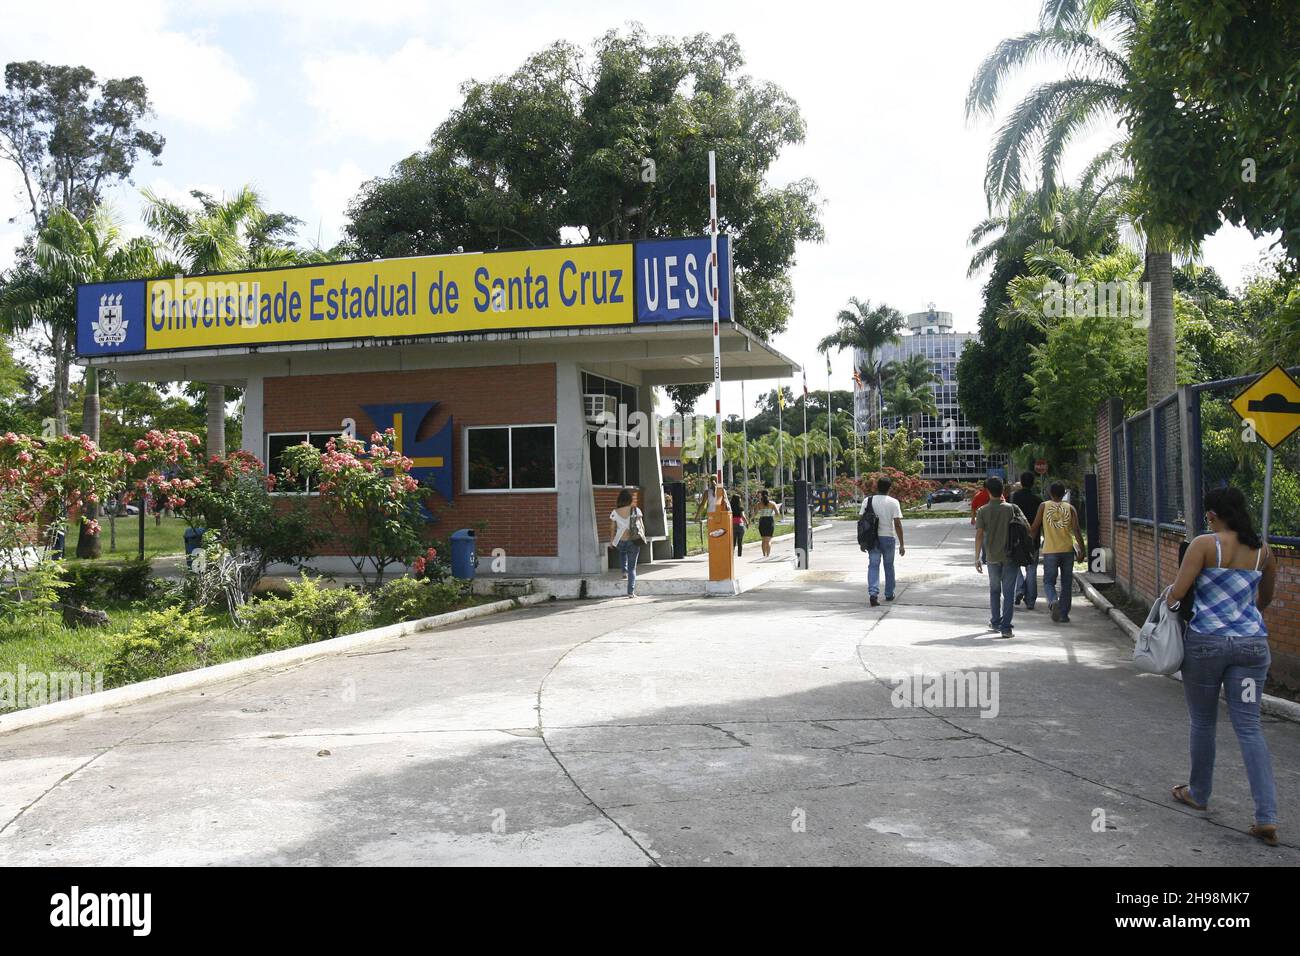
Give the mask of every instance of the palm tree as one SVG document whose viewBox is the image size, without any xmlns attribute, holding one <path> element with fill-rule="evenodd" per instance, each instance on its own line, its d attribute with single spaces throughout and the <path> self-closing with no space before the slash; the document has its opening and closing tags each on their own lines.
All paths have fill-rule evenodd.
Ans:
<svg viewBox="0 0 1300 956">
<path fill-rule="evenodd" d="M 914 436 L 919 435 L 921 416 L 926 415 L 938 417 L 938 410 L 933 391 L 927 384 L 920 387 L 915 387 L 900 378 L 885 396 L 887 413 L 892 417 L 907 419 L 910 433 Z"/>
<path fill-rule="evenodd" d="M 296 217 L 264 210 L 260 196 L 251 186 L 244 186 L 228 199 L 218 199 L 203 191 L 193 190 L 190 194 L 198 203 L 197 210 L 158 196 L 149 190 L 142 190 L 145 199 L 144 220 L 158 235 L 176 258 L 180 272 L 197 273 L 264 269 L 304 262 L 304 255 L 292 246 L 290 238 L 300 221 Z M 225 454 L 225 386 L 217 384 L 207 384 L 207 454 L 220 456 Z"/>
<path fill-rule="evenodd" d="M 862 351 L 866 360 L 858 371 L 865 385 L 876 390 L 881 389 L 883 365 L 879 355 L 885 345 L 899 341 L 905 320 L 898 310 L 883 304 L 873 308 L 869 302 L 853 297 L 849 299 L 849 307 L 841 310 L 836 316 L 837 330 L 819 341 L 818 350 L 824 354 L 833 349 L 841 351 L 847 348 Z"/>
<path fill-rule="evenodd" d="M 1131 184 L 1123 174 L 1114 175 L 1113 164 L 1119 157 L 1111 150 L 1093 160 L 1077 185 L 1058 188 L 1053 196 L 1043 196 L 1041 190 L 1034 192 L 1019 190 L 1008 200 L 1006 212 L 990 215 L 973 228 L 967 241 L 975 250 L 968 267 L 968 277 L 973 277 L 986 266 L 1001 258 L 1019 260 L 1037 243 L 1046 240 L 1081 257 L 1094 253 L 1109 253 L 1115 247 L 1118 228 L 1123 218 L 1123 205 L 1128 199 L 1127 187 Z"/>
<path fill-rule="evenodd" d="M 115 217 L 105 206 L 98 206 L 82 220 L 61 206 L 52 212 L 32 242 L 23 250 L 23 262 L 0 283 L 0 331 L 11 334 L 42 327 L 54 361 L 52 392 L 56 433 L 67 434 L 71 366 L 76 344 L 76 288 L 83 283 L 138 278 L 158 271 L 157 250 L 148 239 L 126 240 Z"/>
<path fill-rule="evenodd" d="M 992 115 L 1009 74 L 1043 55 L 1055 55 L 1069 65 L 1068 75 L 1037 85 L 1017 104 L 997 134 L 986 169 L 985 190 L 991 207 L 1005 205 L 1022 187 L 1022 171 L 1027 164 L 1038 164 L 1040 212 L 1047 214 L 1058 187 L 1057 176 L 1066 147 L 1076 133 L 1101 120 L 1123 116 L 1125 98 L 1134 81 L 1127 56 L 1139 25 L 1150 13 L 1149 5 L 1129 0 L 1044 0 L 1037 29 L 1002 41 L 982 63 L 972 81 L 966 103 L 967 116 Z M 1167 229 L 1134 214 L 1134 225 L 1143 232 L 1146 242 L 1146 278 L 1151 286 L 1151 326 L 1148 333 L 1148 402 L 1152 404 L 1175 389 L 1172 246 Z"/>
</svg>

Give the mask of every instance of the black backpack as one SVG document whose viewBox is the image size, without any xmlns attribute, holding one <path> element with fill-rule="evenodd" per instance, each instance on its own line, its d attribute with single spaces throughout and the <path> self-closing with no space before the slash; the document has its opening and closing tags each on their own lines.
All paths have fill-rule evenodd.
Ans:
<svg viewBox="0 0 1300 956">
<path fill-rule="evenodd" d="M 1034 562 L 1034 552 L 1033 543 L 1030 538 L 1028 525 L 1024 521 L 1022 514 L 1017 507 L 1008 528 L 1008 536 L 1007 549 L 1009 563 L 1018 566 L 1026 566 Z"/>
<path fill-rule="evenodd" d="M 879 545 L 879 519 L 874 510 L 873 503 L 870 495 L 867 500 L 866 509 L 859 517 L 857 525 L 857 539 L 861 551 L 866 552 Z"/>
</svg>

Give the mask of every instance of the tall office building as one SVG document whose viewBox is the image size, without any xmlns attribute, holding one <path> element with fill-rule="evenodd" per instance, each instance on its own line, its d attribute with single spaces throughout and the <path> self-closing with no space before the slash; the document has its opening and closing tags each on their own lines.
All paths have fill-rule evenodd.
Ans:
<svg viewBox="0 0 1300 956">
<path fill-rule="evenodd" d="M 978 480 L 993 472 L 1005 476 L 1008 455 L 987 452 L 982 448 L 977 429 L 967 421 L 958 402 L 956 368 L 962 351 L 967 343 L 978 340 L 978 334 L 953 332 L 953 313 L 936 311 L 932 305 L 928 310 L 907 315 L 908 330 L 897 344 L 885 345 L 878 359 L 884 364 L 905 361 L 913 355 L 925 355 L 939 380 L 932 385 L 939 416 L 921 416 L 920 435 L 924 442 L 922 457 L 924 464 L 923 477 L 934 479 Z M 864 433 L 878 422 L 880 397 L 875 390 L 868 388 L 855 391 L 856 419 L 860 433 Z M 886 414 L 885 425 L 891 430 L 906 422 Z M 854 360 L 856 369 L 866 364 L 866 354 L 855 349 Z"/>
</svg>

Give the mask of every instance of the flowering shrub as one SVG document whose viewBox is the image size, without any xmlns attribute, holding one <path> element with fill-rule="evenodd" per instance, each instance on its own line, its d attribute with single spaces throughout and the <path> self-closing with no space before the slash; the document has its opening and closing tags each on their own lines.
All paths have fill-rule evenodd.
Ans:
<svg viewBox="0 0 1300 956">
<path fill-rule="evenodd" d="M 382 433 L 373 433 L 369 450 L 361 441 L 345 436 L 330 439 L 323 451 L 305 442 L 284 451 L 281 458 L 291 477 L 305 477 L 319 492 L 321 506 L 362 581 L 369 587 L 381 586 L 387 568 L 394 564 L 413 564 L 424 549 L 424 535 L 427 525 L 423 506 L 427 493 L 410 473 L 412 461 L 395 450 L 395 434 L 391 428 Z"/>
<path fill-rule="evenodd" d="M 255 456 L 243 450 L 194 463 L 187 478 L 162 481 L 160 488 L 162 495 L 178 489 L 184 495 L 174 507 L 192 528 L 202 527 L 219 536 L 224 546 L 248 567 L 247 585 L 249 594 L 272 563 L 299 565 L 316 551 L 324 535 L 314 526 L 304 502 L 300 499 L 277 503 L 270 494 L 276 488 L 276 476 L 264 474 L 263 463 Z"/>
<path fill-rule="evenodd" d="M 886 467 L 883 472 L 879 471 L 864 475 L 858 481 L 848 477 L 837 478 L 836 486 L 842 500 L 848 495 L 855 495 L 859 497 L 876 493 L 876 482 L 881 477 L 889 477 L 892 483 L 888 494 L 897 499 L 904 508 L 912 506 L 923 500 L 927 494 L 938 486 L 936 482 L 910 475 L 893 468 Z"/>
<path fill-rule="evenodd" d="M 29 604 L 39 614 L 52 610 L 57 600 L 57 571 L 47 571 L 46 562 L 61 557 L 71 515 L 81 512 L 84 507 L 105 499 L 115 485 L 122 463 L 120 453 L 101 451 L 88 436 L 62 436 L 46 439 L 10 432 L 0 437 L 0 585 L 6 605 Z M 98 523 L 91 518 L 79 518 L 93 534 L 98 532 Z"/>
</svg>

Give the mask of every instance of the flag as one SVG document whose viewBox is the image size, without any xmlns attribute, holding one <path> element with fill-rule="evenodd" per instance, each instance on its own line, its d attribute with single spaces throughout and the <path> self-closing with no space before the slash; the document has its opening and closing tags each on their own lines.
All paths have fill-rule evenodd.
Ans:
<svg viewBox="0 0 1300 956">
<path fill-rule="evenodd" d="M 832 375 L 832 369 L 831 360 L 828 352 L 826 358 L 826 364 L 828 377 Z"/>
<path fill-rule="evenodd" d="M 777 395 L 777 403 L 779 408 L 783 409 L 784 407 L 783 387 L 778 384 Z"/>
<path fill-rule="evenodd" d="M 865 387 L 865 385 L 858 370 L 855 369 L 853 373 L 853 380 L 856 388 L 861 389 Z"/>
<path fill-rule="evenodd" d="M 806 377 L 806 369 L 802 370 L 803 393 L 805 398 L 807 398 L 809 394 Z"/>
</svg>

